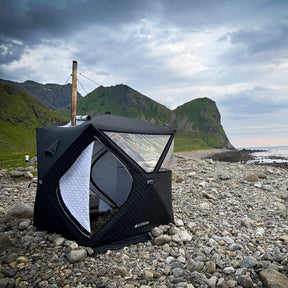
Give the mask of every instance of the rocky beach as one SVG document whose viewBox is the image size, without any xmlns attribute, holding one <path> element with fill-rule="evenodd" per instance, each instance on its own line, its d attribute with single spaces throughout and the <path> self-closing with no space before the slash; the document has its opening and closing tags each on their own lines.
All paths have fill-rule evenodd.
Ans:
<svg viewBox="0 0 288 288">
<path fill-rule="evenodd" d="M 0 170 L 0 199 L 1 203 L 0 214 L 0 288 L 25 287 L 61 287 L 70 288 L 103 287 L 114 288 L 118 287 L 129 288 L 137 287 L 144 288 L 152 287 L 169 288 L 176 287 L 191 288 L 195 287 L 208 288 L 250 288 L 254 287 L 279 288 L 288 288 L 288 166 L 245 164 L 250 154 L 236 154 L 230 151 L 216 150 L 201 150 L 197 151 L 174 153 L 173 168 L 172 192 L 175 223 L 156 227 L 151 232 L 151 240 L 100 254 L 94 254 L 91 248 L 78 246 L 76 242 L 65 239 L 60 235 L 37 230 L 33 225 L 33 205 L 36 192 L 33 176 L 30 171 L 9 171 L 5 169 Z"/>
</svg>

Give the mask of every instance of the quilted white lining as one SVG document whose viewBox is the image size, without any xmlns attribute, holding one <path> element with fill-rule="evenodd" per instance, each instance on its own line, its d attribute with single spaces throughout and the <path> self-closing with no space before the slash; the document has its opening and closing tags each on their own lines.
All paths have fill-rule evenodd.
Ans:
<svg viewBox="0 0 288 288">
<path fill-rule="evenodd" d="M 87 231 L 91 232 L 90 224 L 89 211 L 89 193 L 90 177 L 91 159 L 93 150 L 93 146 L 94 142 L 92 142 L 81 154 L 70 168 L 60 180 L 59 184 L 60 188 L 60 192 L 63 200 L 66 206 L 70 212 L 77 220 Z"/>
</svg>

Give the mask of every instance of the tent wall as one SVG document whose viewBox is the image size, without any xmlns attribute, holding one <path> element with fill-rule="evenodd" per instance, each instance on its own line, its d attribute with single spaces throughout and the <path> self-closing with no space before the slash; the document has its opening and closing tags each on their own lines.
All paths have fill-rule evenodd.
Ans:
<svg viewBox="0 0 288 288">
<path fill-rule="evenodd" d="M 34 211 L 34 223 L 37 227 L 48 231 L 61 233 L 64 237 L 76 240 L 79 244 L 92 247 L 97 251 L 111 247 L 119 247 L 124 244 L 136 242 L 146 239 L 149 231 L 156 226 L 173 222 L 171 191 L 172 172 L 168 170 L 159 171 L 161 164 L 167 153 L 174 136 L 175 131 L 164 128 L 160 128 L 145 122 L 118 117 L 108 116 L 86 122 L 76 127 L 43 127 L 37 129 L 38 183 Z M 71 173 L 73 166 L 78 165 L 77 160 L 83 160 L 81 155 L 86 148 L 90 147 L 88 155 L 93 150 L 90 145 L 95 142 L 98 146 L 94 148 L 100 153 L 107 153 L 90 172 L 93 177 L 97 177 L 101 168 L 101 160 L 103 168 L 109 176 L 115 175 L 115 179 L 109 183 L 109 188 L 119 205 L 117 213 L 95 233 L 90 233 L 87 218 L 87 196 L 89 192 L 88 180 L 85 181 L 85 201 L 81 201 L 81 195 L 71 189 L 63 190 L 62 184 L 66 181 L 65 176 L 69 174 L 78 175 L 78 172 Z M 147 173 L 104 133 L 103 130 L 108 131 L 112 131 L 170 135 L 170 139 L 161 156 L 156 169 L 153 173 Z M 70 193 L 74 195 L 77 202 L 86 206 L 86 212 L 81 211 L 70 203 Z M 87 179 L 87 172 L 95 159 L 91 156 L 85 175 Z M 116 186 L 127 194 L 118 196 Z M 109 170 L 109 162 L 114 163 L 111 173 Z M 84 221 L 79 214 L 86 213 Z M 126 183 L 118 183 L 119 178 Z M 68 184 L 75 187 L 79 184 Z M 144 126 L 139 127 L 140 123 Z"/>
<path fill-rule="evenodd" d="M 152 228 L 161 224 L 167 224 L 174 221 L 172 207 L 173 206 L 168 204 L 170 196 L 167 192 L 165 193 L 159 191 L 158 186 L 162 184 L 169 188 L 169 179 L 171 181 L 171 171 L 167 171 L 149 177 L 149 179 L 145 179 L 139 175 L 135 175 L 133 185 L 133 187 L 128 199 L 118 212 L 98 233 L 93 236 L 92 241 L 95 245 L 95 247 L 103 245 L 106 243 L 113 243 L 128 238 L 132 238 L 137 235 L 149 232 Z M 118 246 L 122 246 L 120 242 Z M 154 186 L 154 179 L 156 184 Z"/>
</svg>

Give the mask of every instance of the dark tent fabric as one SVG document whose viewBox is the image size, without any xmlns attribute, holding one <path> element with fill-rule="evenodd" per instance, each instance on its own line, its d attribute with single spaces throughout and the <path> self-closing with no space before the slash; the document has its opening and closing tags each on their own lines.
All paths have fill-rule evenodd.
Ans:
<svg viewBox="0 0 288 288">
<path fill-rule="evenodd" d="M 163 224 L 167 224 L 174 221 L 172 205 L 171 188 L 172 171 L 168 165 L 172 155 L 175 131 L 166 127 L 159 127 L 143 121 L 109 115 L 102 115 L 89 120 L 80 125 L 71 127 L 49 126 L 37 128 L 36 135 L 37 143 L 38 181 L 34 212 L 34 225 L 41 229 L 59 233 L 68 238 L 77 241 L 80 245 L 92 247 L 95 252 L 102 252 L 108 249 L 118 248 L 130 244 L 149 239 L 148 233 L 153 227 Z"/>
</svg>

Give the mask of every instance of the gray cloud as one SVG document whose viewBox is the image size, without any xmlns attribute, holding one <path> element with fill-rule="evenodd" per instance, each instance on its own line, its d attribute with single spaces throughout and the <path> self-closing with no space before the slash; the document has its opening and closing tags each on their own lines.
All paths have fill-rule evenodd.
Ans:
<svg viewBox="0 0 288 288">
<path fill-rule="evenodd" d="M 228 41 L 235 46 L 235 51 L 232 50 L 231 59 L 233 56 L 234 62 L 241 60 L 244 61 L 266 61 L 283 57 L 287 58 L 287 53 L 286 49 L 288 42 L 288 21 L 283 21 L 276 24 L 269 26 L 265 26 L 257 29 L 253 28 L 246 28 L 231 32 L 224 36 L 219 39 L 221 41 Z M 235 53 L 239 53 L 237 58 L 235 57 Z M 236 49 L 240 46 L 240 48 Z"/>
<path fill-rule="evenodd" d="M 0 37 L 2 50 L 1 57 L 1 63 L 11 63 L 12 57 L 19 58 L 20 52 L 24 52 L 24 47 L 32 47 L 40 44 L 43 40 L 56 39 L 63 39 L 63 37 L 72 37 L 80 31 L 84 31 L 89 29 L 94 26 L 98 27 L 98 33 L 102 29 L 107 32 L 107 29 L 117 30 L 124 23 L 126 25 L 133 21 L 137 21 L 143 17 L 142 8 L 144 1 L 133 1 L 129 0 L 113 1 L 93 1 L 89 0 L 85 1 L 71 1 L 67 0 L 59 1 L 26 1 L 18 0 L 14 1 L 6 0 L 2 0 L 0 14 Z M 15 50 L 15 40 L 20 41 L 23 48 Z M 3 49 L 9 51 L 10 57 L 3 56 Z M 93 39 L 98 39 L 99 34 L 95 34 Z"/>
<path fill-rule="evenodd" d="M 230 109 L 235 118 L 240 117 L 240 118 L 246 115 L 251 115 L 276 112 L 275 113 L 287 108 L 287 97 L 288 89 L 281 91 L 277 89 L 268 88 L 264 87 L 255 87 L 251 89 L 241 91 L 234 94 L 227 94 L 217 102 L 222 106 Z"/>
<path fill-rule="evenodd" d="M 79 61 L 79 70 L 91 79 L 102 85 L 107 86 L 123 83 L 128 85 L 169 108 L 174 108 L 197 97 L 208 97 L 215 100 L 221 111 L 224 127 L 232 139 L 236 139 L 240 128 L 234 128 L 241 123 L 241 127 L 251 127 L 251 131 L 260 131 L 259 125 L 272 115 L 276 126 L 281 124 L 277 115 L 283 115 L 283 111 L 288 108 L 286 104 L 288 69 L 288 39 L 288 2 L 284 0 L 229 1 L 223 0 L 192 0 L 146 0 L 72 0 L 53 1 L 39 0 L 2 0 L 0 14 L 0 77 L 19 82 L 29 79 L 43 83 L 49 82 L 63 84 L 70 73 L 72 60 Z M 85 88 L 88 93 L 97 87 L 94 83 L 84 83 Z M 257 129 L 250 124 L 258 122 Z"/>
</svg>

